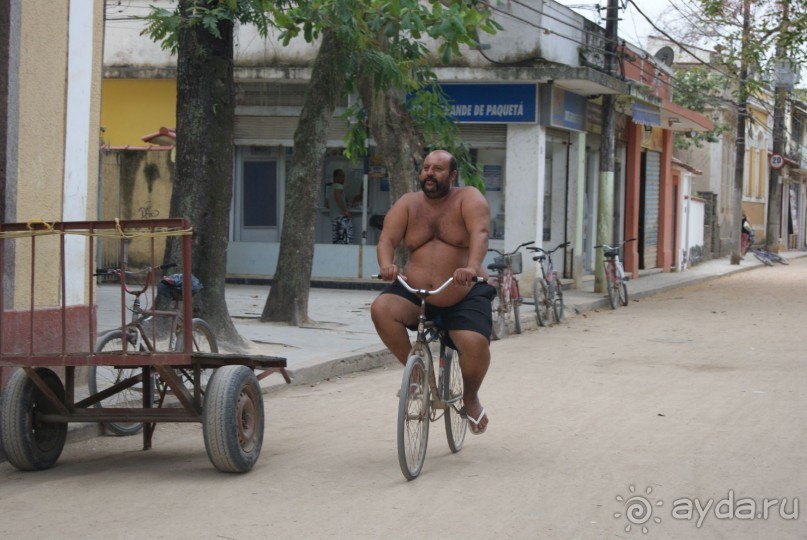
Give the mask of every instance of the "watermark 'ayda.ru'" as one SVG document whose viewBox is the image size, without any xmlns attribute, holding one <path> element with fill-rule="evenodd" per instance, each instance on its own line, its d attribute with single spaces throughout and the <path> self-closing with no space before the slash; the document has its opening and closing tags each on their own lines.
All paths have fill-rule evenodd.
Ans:
<svg viewBox="0 0 807 540">
<path fill-rule="evenodd" d="M 671 518 L 678 520 L 695 521 L 696 527 L 701 527 L 707 516 L 712 515 L 715 519 L 764 520 L 777 516 L 784 520 L 797 520 L 799 513 L 799 502 L 798 498 L 771 499 L 765 498 L 760 501 L 748 497 L 736 499 L 734 490 L 729 490 L 727 497 L 716 502 L 713 497 L 704 502 L 697 498 L 679 498 L 672 502 Z"/>
</svg>

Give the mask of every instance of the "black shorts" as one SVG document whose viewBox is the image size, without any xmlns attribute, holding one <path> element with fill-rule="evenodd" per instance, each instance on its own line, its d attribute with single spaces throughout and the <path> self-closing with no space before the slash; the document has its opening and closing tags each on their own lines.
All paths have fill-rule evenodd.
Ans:
<svg viewBox="0 0 807 540">
<path fill-rule="evenodd" d="M 492 314 L 491 303 L 496 294 L 496 289 L 487 283 L 476 283 L 462 300 L 453 306 L 441 307 L 427 304 L 426 311 L 427 318 L 434 321 L 438 326 L 447 330 L 470 330 L 482 334 L 490 341 L 492 326 Z M 383 289 L 382 294 L 395 294 L 410 301 L 419 307 L 421 302 L 416 295 L 408 291 L 397 280 Z M 416 326 L 410 326 L 409 330 L 416 330 Z"/>
</svg>

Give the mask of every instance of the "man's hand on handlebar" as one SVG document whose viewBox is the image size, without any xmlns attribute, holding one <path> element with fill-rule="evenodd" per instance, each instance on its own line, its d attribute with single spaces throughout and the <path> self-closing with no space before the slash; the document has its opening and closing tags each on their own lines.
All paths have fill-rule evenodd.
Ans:
<svg viewBox="0 0 807 540">
<path fill-rule="evenodd" d="M 380 278 L 386 281 L 395 281 L 400 272 L 396 264 L 391 264 L 381 267 L 379 271 Z"/>
<path fill-rule="evenodd" d="M 477 278 L 478 273 L 477 273 L 476 269 L 469 267 L 465 267 L 456 269 L 453 275 L 454 280 L 452 284 L 459 286 L 469 286 L 473 284 L 478 281 Z"/>
</svg>

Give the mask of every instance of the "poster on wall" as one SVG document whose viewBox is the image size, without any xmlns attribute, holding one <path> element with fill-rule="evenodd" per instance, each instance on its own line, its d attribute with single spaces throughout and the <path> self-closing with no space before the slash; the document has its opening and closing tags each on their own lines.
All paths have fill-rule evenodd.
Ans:
<svg viewBox="0 0 807 540">
<path fill-rule="evenodd" d="M 500 165 L 484 165 L 483 170 L 483 177 L 486 191 L 502 191 L 502 171 Z"/>
</svg>

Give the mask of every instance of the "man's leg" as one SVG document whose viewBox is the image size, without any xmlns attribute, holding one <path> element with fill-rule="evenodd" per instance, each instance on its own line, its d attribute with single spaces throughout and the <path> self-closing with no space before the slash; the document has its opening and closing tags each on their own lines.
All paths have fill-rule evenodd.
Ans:
<svg viewBox="0 0 807 540">
<path fill-rule="evenodd" d="M 485 336 L 477 332 L 469 330 L 451 330 L 449 335 L 459 351 L 459 361 L 462 372 L 464 388 L 463 397 L 464 406 L 469 416 L 480 420 L 477 430 L 484 430 L 488 422 L 487 415 L 480 419 L 483 407 L 477 395 L 490 363 L 490 357 L 489 342 Z"/>
<path fill-rule="evenodd" d="M 393 294 L 380 294 L 371 306 L 371 317 L 381 340 L 402 364 L 406 364 L 411 347 L 407 326 L 416 323 L 419 312 L 419 307 L 403 297 Z"/>
</svg>

